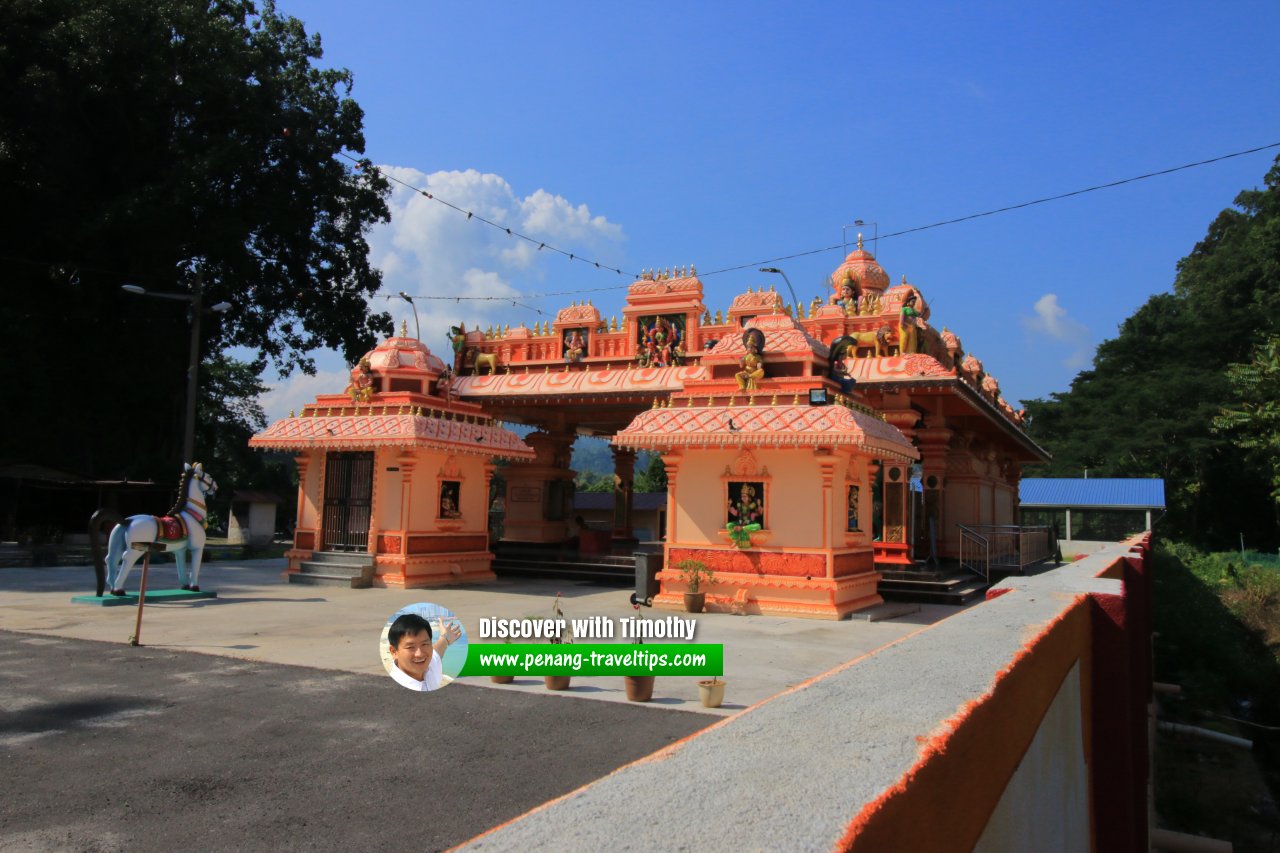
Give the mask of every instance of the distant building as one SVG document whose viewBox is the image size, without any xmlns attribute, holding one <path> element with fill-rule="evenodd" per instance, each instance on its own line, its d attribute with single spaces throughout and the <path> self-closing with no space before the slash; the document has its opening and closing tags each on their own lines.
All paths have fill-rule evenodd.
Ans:
<svg viewBox="0 0 1280 853">
<path fill-rule="evenodd" d="M 1056 527 L 1061 540 L 1117 541 L 1152 528 L 1158 510 L 1162 514 L 1165 508 L 1164 481 L 1158 478 L 1023 478 L 1020 483 L 1021 522 L 1026 525 L 1045 524 Z"/>
</svg>

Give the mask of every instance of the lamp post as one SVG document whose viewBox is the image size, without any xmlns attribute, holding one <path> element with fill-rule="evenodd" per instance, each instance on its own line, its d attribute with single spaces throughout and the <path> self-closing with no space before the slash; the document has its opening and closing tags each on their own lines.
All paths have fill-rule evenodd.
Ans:
<svg viewBox="0 0 1280 853">
<path fill-rule="evenodd" d="M 773 267 L 768 267 L 764 268 L 759 268 L 759 272 L 777 274 L 782 276 L 792 296 L 797 316 L 799 315 L 800 309 L 800 304 L 793 288 L 787 276 L 781 269 Z"/>
<path fill-rule="evenodd" d="M 419 340 L 421 340 L 419 323 L 414 298 L 402 290 L 398 295 L 404 300 L 410 304 L 414 311 L 415 323 L 415 337 Z"/>
<path fill-rule="evenodd" d="M 188 317 L 191 329 L 187 378 L 187 397 L 183 439 L 182 462 L 193 463 L 196 402 L 197 398 L 201 315 L 204 310 L 202 298 L 203 277 L 200 272 L 194 276 L 193 292 L 189 295 L 183 294 L 153 293 L 136 284 L 124 284 L 121 289 L 132 294 L 188 303 Z M 223 301 L 210 306 L 208 310 L 217 313 L 224 313 L 232 307 L 231 303 Z"/>
</svg>

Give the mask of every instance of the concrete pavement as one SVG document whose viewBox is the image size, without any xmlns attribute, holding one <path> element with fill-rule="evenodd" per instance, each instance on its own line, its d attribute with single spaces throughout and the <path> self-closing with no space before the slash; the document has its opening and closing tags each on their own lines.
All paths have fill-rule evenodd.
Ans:
<svg viewBox="0 0 1280 853">
<path fill-rule="evenodd" d="M 480 618 L 549 617 L 557 591 L 567 618 L 602 616 L 615 619 L 634 615 L 626 590 L 555 580 L 499 581 L 485 585 L 414 590 L 378 589 L 359 590 L 293 585 L 282 582 L 283 559 L 210 563 L 202 569 L 201 586 L 218 591 L 218 599 L 146 606 L 142 635 L 143 646 L 370 675 L 385 675 L 379 656 L 379 634 L 389 615 L 407 605 L 430 600 L 456 613 L 475 642 Z M 922 604 L 917 611 L 874 623 L 858 617 L 840 622 L 761 616 L 699 614 L 695 642 L 725 645 L 726 705 L 713 711 L 700 707 L 695 678 L 659 678 L 650 707 L 728 715 L 960 611 L 959 607 Z M 105 608 L 71 602 L 71 596 L 92 593 L 92 568 L 80 567 L 0 569 L 0 628 L 13 631 L 124 644 L 133 631 L 135 608 L 125 606 Z M 501 687 L 484 678 L 462 678 L 459 682 L 497 690 L 626 702 L 620 678 L 577 677 L 570 692 L 548 694 L 539 678 L 529 677 Z M 177 586 L 172 565 L 152 570 L 151 589 Z"/>
</svg>

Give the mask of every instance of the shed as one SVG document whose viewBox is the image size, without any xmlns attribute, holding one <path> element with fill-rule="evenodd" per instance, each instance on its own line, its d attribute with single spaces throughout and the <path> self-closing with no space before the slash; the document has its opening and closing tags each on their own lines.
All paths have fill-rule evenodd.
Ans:
<svg viewBox="0 0 1280 853">
<path fill-rule="evenodd" d="M 249 490 L 238 490 L 233 493 L 227 535 L 229 544 L 245 544 L 254 546 L 269 545 L 274 539 L 277 507 L 283 500 L 272 492 Z"/>
<path fill-rule="evenodd" d="M 1165 509 L 1164 482 L 1159 478 L 1023 478 L 1020 483 L 1020 503 L 1023 524 L 1045 523 L 1058 527 L 1062 540 L 1069 541 L 1075 539 L 1115 541 L 1132 534 L 1152 529 L 1154 511 Z"/>
<path fill-rule="evenodd" d="M 667 492 L 634 492 L 629 523 L 637 539 L 644 541 L 662 539 L 665 532 L 666 522 Z M 581 515 L 590 529 L 610 530 L 614 527 L 615 499 L 613 492 L 576 492 L 574 496 L 574 514 Z"/>
</svg>

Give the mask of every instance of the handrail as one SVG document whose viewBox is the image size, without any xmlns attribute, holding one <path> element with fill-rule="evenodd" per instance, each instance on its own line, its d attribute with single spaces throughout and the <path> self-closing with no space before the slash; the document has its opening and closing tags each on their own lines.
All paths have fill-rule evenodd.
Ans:
<svg viewBox="0 0 1280 853">
<path fill-rule="evenodd" d="M 990 544 L 988 539 L 965 525 L 958 525 L 961 533 L 960 542 L 960 566 L 976 573 L 989 583 L 990 565 Z"/>
<path fill-rule="evenodd" d="M 1002 524 L 974 524 L 970 525 L 959 525 L 962 531 L 961 543 L 962 561 L 964 552 L 965 532 L 972 536 L 983 538 L 987 544 L 987 571 L 994 567 L 1023 573 L 1027 567 L 1046 561 L 1050 556 L 1051 529 L 1047 526 L 1026 526 Z"/>
</svg>

